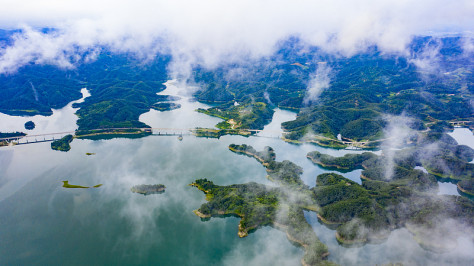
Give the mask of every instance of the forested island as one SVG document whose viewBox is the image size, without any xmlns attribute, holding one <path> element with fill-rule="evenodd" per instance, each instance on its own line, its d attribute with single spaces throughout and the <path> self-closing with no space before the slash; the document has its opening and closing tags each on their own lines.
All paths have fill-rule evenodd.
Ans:
<svg viewBox="0 0 474 266">
<path fill-rule="evenodd" d="M 53 141 L 51 144 L 51 149 L 61 151 L 67 152 L 68 151 L 71 149 L 70 144 L 73 140 L 74 137 L 71 135 L 67 135 L 62 138 L 58 140 Z"/>
<path fill-rule="evenodd" d="M 82 189 L 91 188 L 98 188 L 102 186 L 102 184 L 95 185 L 91 187 L 76 185 L 72 185 L 68 183 L 70 182 L 66 181 L 61 181 L 63 182 L 63 186 L 61 187 L 68 188 L 84 188 Z"/>
<path fill-rule="evenodd" d="M 27 121 L 24 126 L 25 126 L 25 129 L 29 130 L 33 130 L 35 127 L 35 123 L 32 121 Z"/>
<path fill-rule="evenodd" d="M 219 129 L 199 128 L 199 127 L 192 130 L 191 130 L 194 135 L 198 137 L 215 138 L 220 138 L 221 136 L 228 135 L 238 135 L 246 137 L 253 135 L 256 132 L 252 132 L 248 130 L 242 129 Z"/>
<path fill-rule="evenodd" d="M 200 179 L 191 184 L 205 193 L 208 201 L 194 212 L 203 219 L 218 216 L 234 215 L 241 218 L 239 225 L 239 236 L 243 237 L 263 226 L 270 225 L 285 231 L 289 240 L 302 246 L 305 250 L 303 265 L 311 265 L 332 264 L 324 260 L 328 254 L 326 246 L 320 242 L 303 215 L 303 210 L 315 211 L 322 222 L 326 223 L 329 228 L 336 229 L 335 238 L 344 245 L 359 245 L 369 242 L 378 242 L 388 237 L 391 231 L 397 228 L 404 227 L 417 236 L 414 238 L 426 249 L 441 251 L 453 248 L 457 236 L 444 235 L 443 220 L 448 218 L 454 220 L 461 225 L 474 226 L 474 203 L 464 197 L 436 195 L 437 185 L 436 179 L 431 175 L 403 164 L 411 160 L 397 161 L 393 177 L 386 179 L 380 175 L 380 170 L 374 170 L 382 156 L 367 153 L 339 158 L 327 157 L 323 159 L 333 167 L 352 169 L 363 167 L 371 178 L 364 178 L 361 185 L 335 173 L 317 175 L 317 186 L 310 188 L 301 181 L 302 168 L 289 161 L 277 162 L 272 148 L 268 147 L 259 152 L 247 145 L 238 145 L 232 144 L 228 146 L 231 151 L 253 157 L 267 169 L 268 178 L 279 185 L 275 188 L 255 183 L 238 184 L 227 186 L 219 186 L 206 179 Z M 442 243 L 431 241 L 436 237 L 446 240 Z M 321 159 L 321 155 L 312 153 L 311 157 L 316 155 Z"/>
</svg>

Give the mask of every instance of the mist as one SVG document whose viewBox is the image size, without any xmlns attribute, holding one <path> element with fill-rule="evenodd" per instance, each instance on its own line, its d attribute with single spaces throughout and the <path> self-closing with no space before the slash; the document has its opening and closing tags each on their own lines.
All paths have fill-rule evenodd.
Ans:
<svg viewBox="0 0 474 266">
<path fill-rule="evenodd" d="M 0 29 L 22 29 L 6 44 L 0 45 L 0 73 L 13 73 L 23 66 L 30 64 L 50 64 L 69 69 L 81 63 L 93 60 L 102 49 L 116 53 L 127 53 L 147 62 L 159 53 L 172 55 L 173 59 L 170 69 L 174 77 L 187 76 L 192 66 L 198 64 L 212 68 L 224 62 L 241 62 L 272 54 L 278 42 L 292 36 L 298 37 L 306 44 L 320 47 L 327 52 L 347 56 L 364 51 L 375 44 L 384 53 L 407 55 L 407 46 L 414 35 L 424 35 L 432 33 L 454 33 L 465 35 L 472 31 L 474 24 L 474 7 L 469 0 L 452 1 L 449 5 L 439 0 L 425 0 L 414 3 L 410 1 L 313 1 L 226 1 L 206 0 L 197 2 L 184 0 L 174 1 L 93 1 L 89 0 L 69 2 L 50 0 L 39 3 L 31 0 L 19 1 L 6 0 L 0 11 Z M 55 30 L 41 31 L 42 27 Z"/>
<path fill-rule="evenodd" d="M 318 62 L 318 66 L 316 72 L 310 79 L 308 85 L 306 94 L 303 100 L 304 105 L 316 104 L 321 94 L 325 89 L 329 88 L 331 79 L 330 80 L 331 67 L 327 66 L 327 62 Z"/>
</svg>

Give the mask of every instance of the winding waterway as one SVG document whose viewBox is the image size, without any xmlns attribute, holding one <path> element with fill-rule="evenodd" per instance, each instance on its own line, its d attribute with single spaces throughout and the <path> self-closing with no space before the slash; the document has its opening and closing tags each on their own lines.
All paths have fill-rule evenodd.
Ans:
<svg viewBox="0 0 474 266">
<path fill-rule="evenodd" d="M 198 138 L 186 135 L 182 141 L 170 136 L 149 136 L 141 139 L 75 140 L 71 143 L 72 149 L 67 153 L 50 150 L 50 143 L 42 143 L 0 148 L 0 254 L 0 265 L 108 264 L 112 265 L 145 264 L 172 265 L 299 265 L 304 252 L 289 242 L 283 232 L 266 226 L 244 238 L 237 237 L 238 218 L 213 218 L 205 222 L 191 212 L 205 202 L 204 193 L 187 185 L 198 178 L 207 178 L 220 185 L 255 182 L 273 185 L 266 178 L 266 171 L 255 159 L 235 154 L 227 150 L 230 143 L 253 145 L 258 151 L 266 146 L 274 147 L 278 160 L 290 160 L 304 168 L 303 179 L 306 184 L 314 186 L 317 175 L 327 171 L 311 163 L 306 157 L 307 152 L 315 150 L 337 156 L 361 151 L 336 150 L 323 148 L 309 144 L 301 145 L 290 144 L 273 137 L 280 132 L 281 123 L 295 118 L 297 114 L 277 108 L 272 121 L 257 137 L 225 136 L 218 139 Z M 317 234 L 329 247 L 331 260 L 344 265 L 372 265 L 391 262 L 403 262 L 407 264 L 441 264 L 448 261 L 459 263 L 468 262 L 472 255 L 458 251 L 437 255 L 421 249 L 406 230 L 398 230 L 382 245 L 367 245 L 357 248 L 346 248 L 338 245 L 334 236 L 335 232 L 318 223 L 314 213 L 310 212 L 305 214 Z M 141 116 L 140 120 L 153 127 L 180 128 L 211 127 L 221 120 L 193 111 L 208 105 L 189 100 L 176 84 L 168 83 L 168 88 L 160 94 L 181 95 L 181 109 L 165 112 L 151 111 Z M 165 184 L 166 193 L 146 196 L 132 193 L 129 188 L 138 184 Z M 50 126 L 37 131 L 47 133 L 57 129 L 64 131 L 61 125 L 68 125 L 73 131 L 76 127 L 68 124 L 73 120 L 69 115 L 62 115 L 55 123 L 52 117 L 41 117 L 36 121 L 49 121 Z M 99 189 L 68 189 L 62 187 L 62 180 L 68 180 L 70 184 L 88 186 L 103 184 Z M 1 131 L 23 130 L 15 127 L 9 128 L 3 121 L 12 121 L 18 118 L 0 115 Z M 360 169 L 343 175 L 360 183 Z M 72 114 L 76 111 L 69 104 L 64 111 Z M 96 153 L 89 157 L 85 153 Z"/>
</svg>

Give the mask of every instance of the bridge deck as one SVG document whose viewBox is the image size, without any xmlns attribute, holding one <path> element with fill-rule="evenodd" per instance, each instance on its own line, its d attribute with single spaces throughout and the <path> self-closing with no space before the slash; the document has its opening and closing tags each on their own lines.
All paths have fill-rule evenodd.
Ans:
<svg viewBox="0 0 474 266">
<path fill-rule="evenodd" d="M 86 130 L 89 131 L 98 132 L 96 133 L 111 131 L 129 130 L 133 130 L 147 132 L 151 131 L 152 135 L 157 136 L 172 136 L 189 135 L 193 135 L 193 131 L 195 131 L 202 128 L 104 128 L 102 129 L 98 129 Z M 61 138 L 69 134 L 74 135 L 77 131 L 66 131 L 62 132 L 58 132 L 21 136 L 2 138 L 0 138 L 0 141 L 5 141 L 9 142 L 14 141 L 19 145 L 30 144 L 35 143 L 46 142 L 50 142 Z M 253 135 L 258 137 L 275 138 L 281 138 L 279 137 L 285 133 L 274 131 L 265 131 L 265 132 L 278 135 L 278 137 Z M 238 130 L 247 131 L 253 133 L 259 133 L 264 130 L 252 129 L 240 129 Z M 228 131 L 233 131 L 235 130 L 229 129 L 222 129 Z"/>
</svg>

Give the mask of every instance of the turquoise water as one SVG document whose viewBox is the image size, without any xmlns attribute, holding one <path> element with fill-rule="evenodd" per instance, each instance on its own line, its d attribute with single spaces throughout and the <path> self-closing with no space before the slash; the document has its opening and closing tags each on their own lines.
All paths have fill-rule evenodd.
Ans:
<svg viewBox="0 0 474 266">
<path fill-rule="evenodd" d="M 139 139 L 87 140 L 73 140 L 71 151 L 66 153 L 51 150 L 49 142 L 0 148 L 0 233 L 0 265 L 82 265 L 86 264 L 101 265 L 155 264 L 162 265 L 299 265 L 304 251 L 288 242 L 283 232 L 269 227 L 261 228 L 244 239 L 237 236 L 238 218 L 213 218 L 205 222 L 191 212 L 205 202 L 204 193 L 187 185 L 198 178 L 208 178 L 221 186 L 252 181 L 272 185 L 266 178 L 266 171 L 256 160 L 229 152 L 228 145 L 232 143 L 253 145 L 258 151 L 268 145 L 275 149 L 277 160 L 290 160 L 304 168 L 303 181 L 313 187 L 317 175 L 328 171 L 312 164 L 306 157 L 307 152 L 316 150 L 336 156 L 361 151 L 332 150 L 310 145 L 293 145 L 271 137 L 283 121 L 294 119 L 296 114 L 278 109 L 273 120 L 258 137 L 225 136 L 218 140 L 185 136 L 182 142 L 175 137 L 151 136 Z M 337 244 L 333 231 L 318 223 L 314 213 L 309 212 L 305 214 L 317 234 L 329 247 L 331 260 L 346 265 L 368 265 L 401 261 L 413 264 L 443 264 L 450 261 L 460 265 L 472 258 L 471 246 L 461 239 L 464 248 L 454 252 L 438 255 L 421 249 L 406 230 L 397 230 L 385 244 L 364 246 L 359 248 L 346 248 Z M 141 120 L 154 127 L 172 127 L 212 126 L 221 120 L 193 112 L 194 108 L 205 105 L 190 102 L 185 97 L 180 102 L 184 108 L 162 113 L 154 111 L 142 115 Z M 146 196 L 131 193 L 130 189 L 134 184 L 166 184 L 166 193 Z M 86 186 L 104 184 L 98 189 L 68 189 L 62 187 L 62 180 L 68 180 L 70 184 Z M 344 174 L 348 178 L 360 183 L 359 170 Z M 87 157 L 86 152 L 97 153 Z"/>
</svg>

